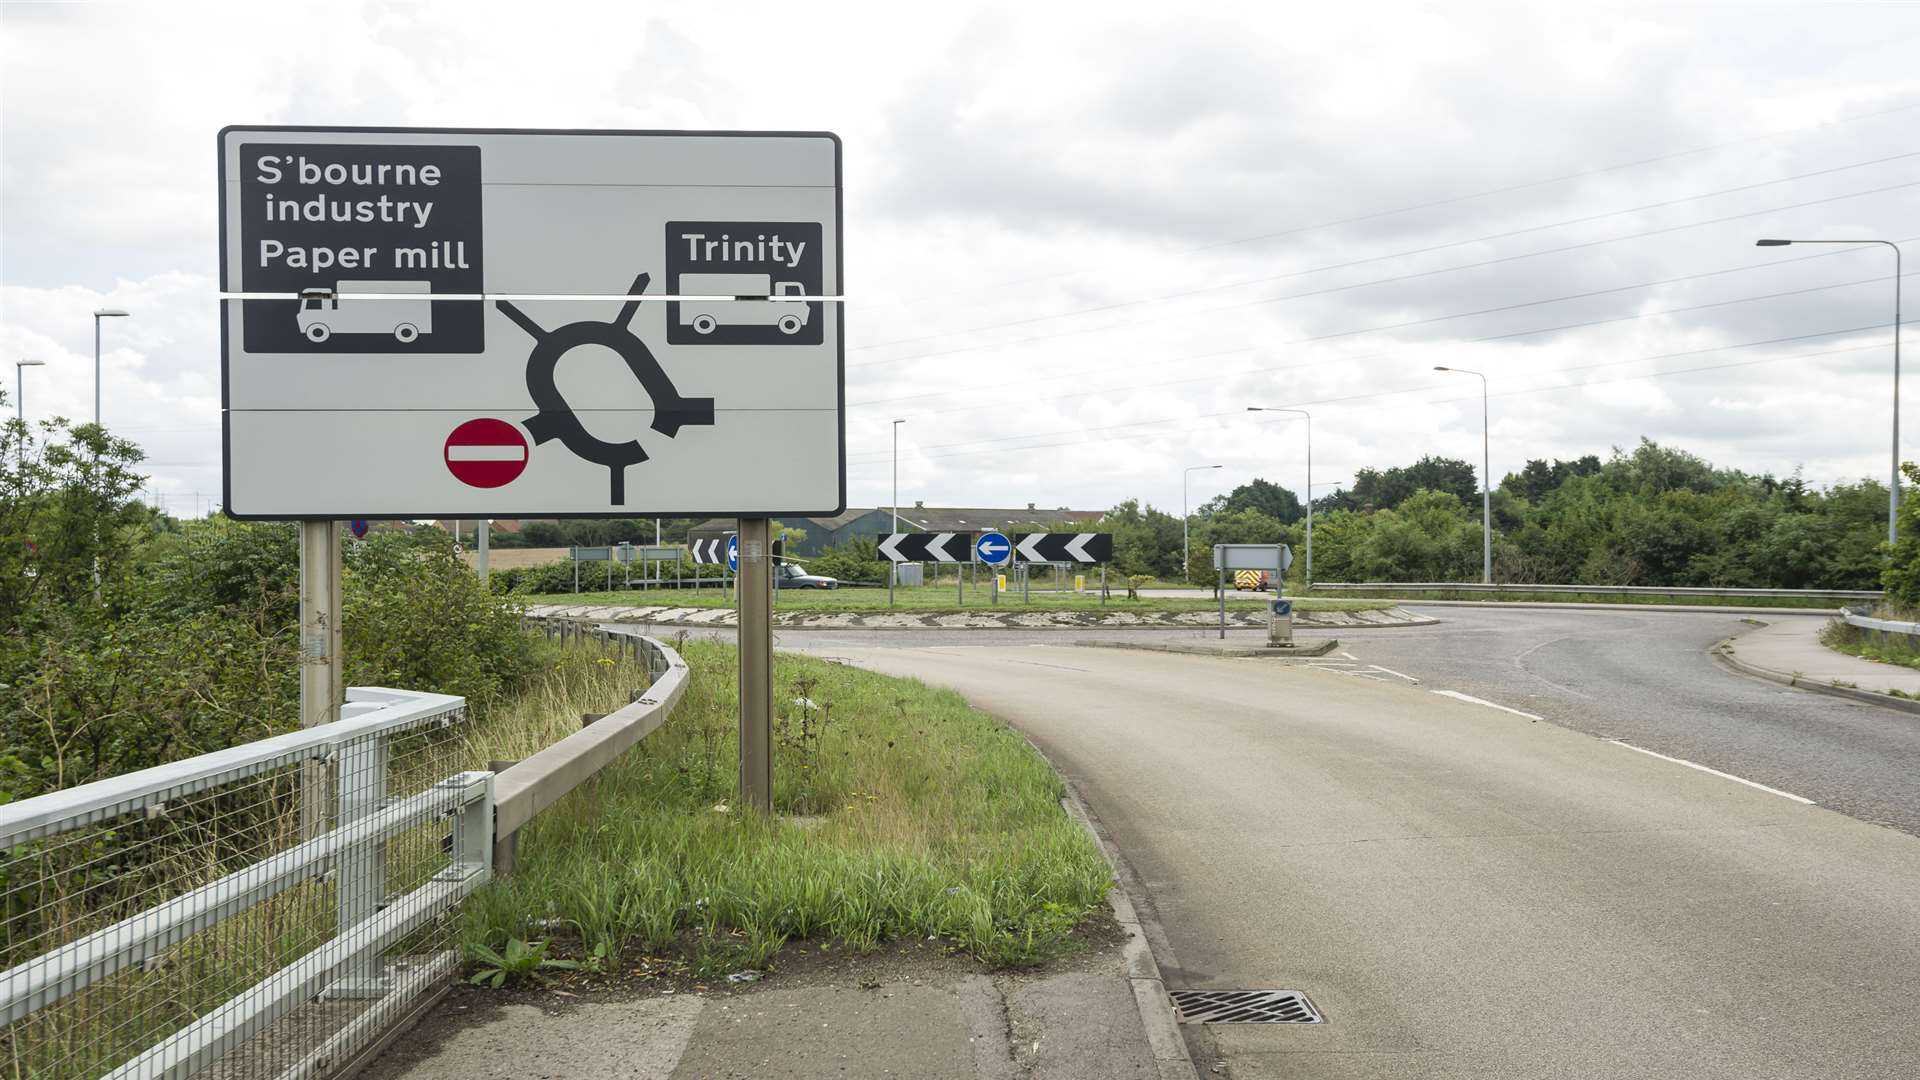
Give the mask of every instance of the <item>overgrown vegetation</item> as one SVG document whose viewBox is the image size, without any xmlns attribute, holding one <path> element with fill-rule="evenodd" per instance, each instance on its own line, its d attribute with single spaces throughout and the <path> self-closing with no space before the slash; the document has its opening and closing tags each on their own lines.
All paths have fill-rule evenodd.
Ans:
<svg viewBox="0 0 1920 1080">
<path fill-rule="evenodd" d="M 690 641 L 679 646 L 693 670 L 689 692 L 671 721 L 595 779 L 542 814 L 519 838 L 519 870 L 469 901 L 465 933 L 473 955 L 565 934 L 578 954 L 614 966 L 639 954 L 681 954 L 702 977 L 765 966 L 788 940 L 835 942 L 864 951 L 892 937 L 936 935 L 994 965 L 1029 965 L 1069 949 L 1069 931 L 1104 897 L 1111 872 L 1088 836 L 1061 808 L 1058 776 L 1020 736 L 950 693 L 817 660 L 781 655 L 776 677 L 775 818 L 736 806 L 735 661 L 731 646 Z M 585 687 L 572 691 L 567 705 L 592 696 Z M 511 730 L 510 713 L 486 728 Z"/>
<path fill-rule="evenodd" d="M 11 420 L 0 443 L 0 803 L 222 748 L 297 727 L 297 530 L 293 524 L 234 522 L 219 518 L 183 524 L 157 515 L 131 499 L 141 484 L 139 448 L 92 425 L 41 424 L 37 433 Z M 518 612 L 512 601 L 490 595 L 435 536 L 383 530 L 346 548 L 344 643 L 347 684 L 392 685 L 464 695 L 478 714 L 513 692 L 541 665 L 542 644 L 517 629 Z"/>
<path fill-rule="evenodd" d="M 1868 660 L 1920 669 L 1920 643 L 1904 634 L 1890 633 L 1857 627 L 1835 618 L 1821 630 L 1820 640 L 1827 647 Z"/>
</svg>

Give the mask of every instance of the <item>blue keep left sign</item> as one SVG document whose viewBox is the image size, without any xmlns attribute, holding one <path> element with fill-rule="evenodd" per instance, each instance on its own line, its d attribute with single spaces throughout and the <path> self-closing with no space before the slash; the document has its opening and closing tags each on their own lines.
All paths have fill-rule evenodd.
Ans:
<svg viewBox="0 0 1920 1080">
<path fill-rule="evenodd" d="M 1272 601 L 1271 609 L 1273 614 L 1283 616 L 1290 615 L 1292 611 L 1291 599 L 1277 598 Z"/>
<path fill-rule="evenodd" d="M 976 556 L 981 563 L 992 566 L 998 566 L 1010 561 L 1014 547 L 1008 537 L 998 532 L 991 531 L 981 534 L 977 539 L 975 545 Z"/>
<path fill-rule="evenodd" d="M 726 550 L 727 565 L 730 572 L 738 573 L 738 538 L 736 534 L 728 538 Z"/>
</svg>

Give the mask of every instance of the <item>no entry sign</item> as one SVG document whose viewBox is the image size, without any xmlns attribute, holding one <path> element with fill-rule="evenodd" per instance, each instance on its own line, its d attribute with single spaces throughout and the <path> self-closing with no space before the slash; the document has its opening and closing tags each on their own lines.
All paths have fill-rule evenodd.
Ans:
<svg viewBox="0 0 1920 1080">
<path fill-rule="evenodd" d="M 226 510 L 239 518 L 755 516 L 837 514 L 845 504 L 839 140 L 828 134 L 237 127 L 219 133 Z"/>
<path fill-rule="evenodd" d="M 513 481 L 524 471 L 528 460 L 528 446 L 525 438 L 515 426 L 495 419 L 483 418 L 468 421 L 460 425 L 449 435 L 444 447 L 444 459 L 448 469 L 460 482 L 476 488 L 497 488 Z"/>
</svg>

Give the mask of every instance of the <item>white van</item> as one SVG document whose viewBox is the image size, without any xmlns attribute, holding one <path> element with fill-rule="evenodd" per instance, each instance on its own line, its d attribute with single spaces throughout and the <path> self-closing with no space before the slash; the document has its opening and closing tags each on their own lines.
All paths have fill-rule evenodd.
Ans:
<svg viewBox="0 0 1920 1080">
<path fill-rule="evenodd" d="M 411 343 L 421 335 L 432 332 L 431 282 L 421 281 L 340 281 L 331 293 L 324 289 L 303 290 L 298 322 L 302 335 L 311 342 L 322 344 L 335 334 L 390 334 L 400 343 Z M 421 299 L 354 299 L 355 294 L 418 294 Z"/>
<path fill-rule="evenodd" d="M 764 300 L 719 300 L 679 301 L 679 321 L 682 326 L 691 325 L 697 334 L 710 335 L 720 326 L 775 326 L 786 335 L 796 334 L 809 322 L 810 306 L 797 298 L 806 294 L 800 282 L 773 283 L 769 274 L 687 274 L 679 276 L 678 291 L 681 295 L 768 297 Z"/>
</svg>

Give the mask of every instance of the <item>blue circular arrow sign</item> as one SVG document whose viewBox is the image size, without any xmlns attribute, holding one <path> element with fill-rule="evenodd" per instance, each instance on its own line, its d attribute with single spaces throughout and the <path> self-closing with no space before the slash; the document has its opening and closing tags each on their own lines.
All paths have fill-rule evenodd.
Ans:
<svg viewBox="0 0 1920 1080">
<path fill-rule="evenodd" d="M 728 568 L 730 572 L 738 573 L 738 535 L 728 537 L 726 552 Z"/>
<path fill-rule="evenodd" d="M 353 536 L 358 539 L 364 539 L 369 529 L 369 522 L 365 519 L 353 519 L 349 521 L 349 527 Z"/>
<path fill-rule="evenodd" d="M 998 566 L 1009 562 L 1012 556 L 1013 546 L 1008 537 L 998 532 L 985 532 L 978 537 L 975 544 L 976 555 L 979 561 L 990 566 Z"/>
</svg>

